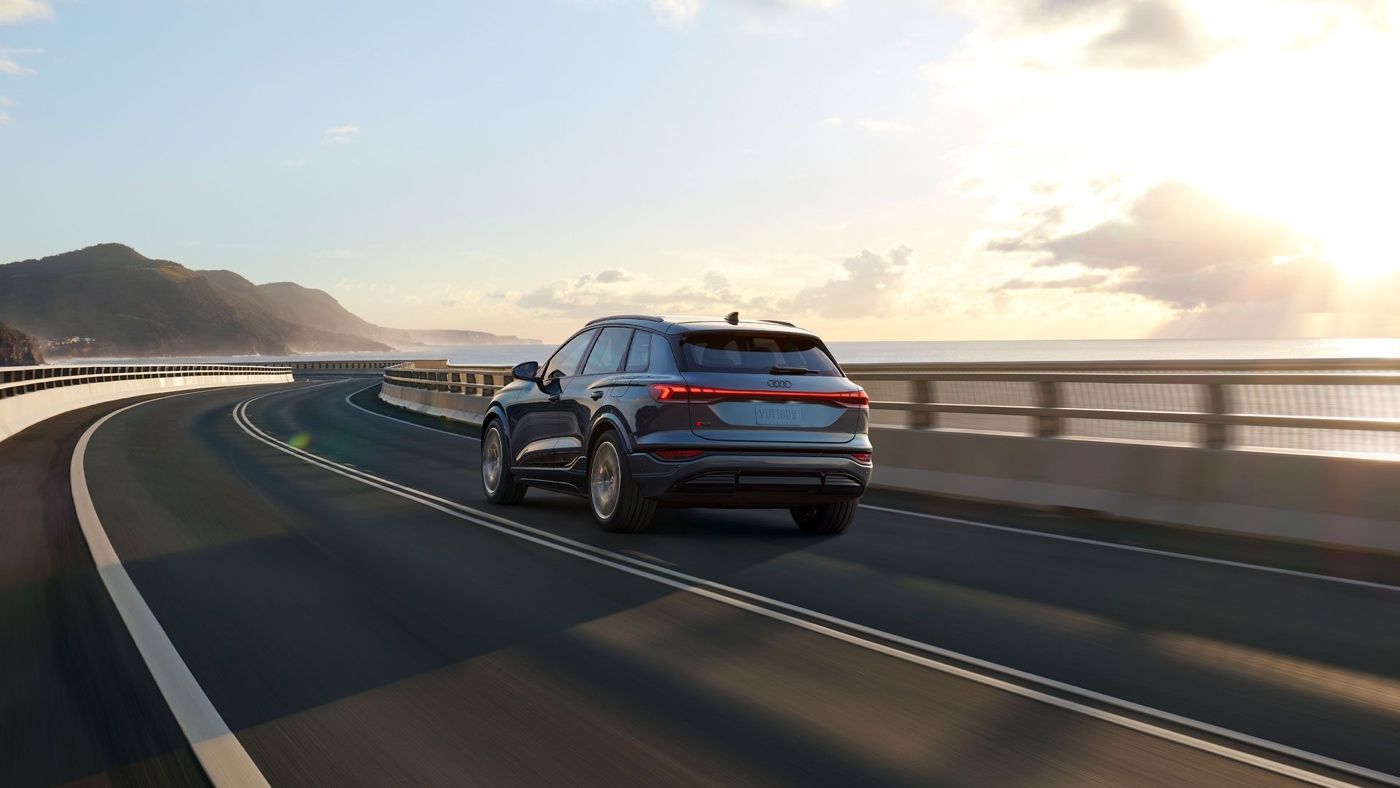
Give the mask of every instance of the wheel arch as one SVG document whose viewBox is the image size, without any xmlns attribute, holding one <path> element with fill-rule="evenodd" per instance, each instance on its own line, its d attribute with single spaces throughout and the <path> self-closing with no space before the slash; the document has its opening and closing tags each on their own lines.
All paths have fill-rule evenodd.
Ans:
<svg viewBox="0 0 1400 788">
<path fill-rule="evenodd" d="M 587 440 L 585 444 L 586 456 L 591 457 L 592 452 L 598 441 L 607 433 L 614 432 L 618 434 L 621 442 L 621 449 L 625 452 L 632 450 L 632 443 L 630 435 L 625 424 L 617 414 L 610 412 L 604 412 L 596 417 L 590 428 Z"/>
<path fill-rule="evenodd" d="M 483 417 L 481 424 L 482 435 L 493 420 L 500 422 L 500 428 L 504 437 L 509 441 L 510 435 L 509 424 L 504 412 L 504 408 L 496 402 L 489 405 L 486 413 Z"/>
</svg>

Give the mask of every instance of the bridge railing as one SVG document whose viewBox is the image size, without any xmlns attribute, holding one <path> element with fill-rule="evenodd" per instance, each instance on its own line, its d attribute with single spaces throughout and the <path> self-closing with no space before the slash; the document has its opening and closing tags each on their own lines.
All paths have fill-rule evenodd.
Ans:
<svg viewBox="0 0 1400 788">
<path fill-rule="evenodd" d="M 1070 369 L 1031 365 L 976 367 L 969 365 L 851 365 L 847 372 L 871 394 L 873 425 L 919 430 L 934 429 L 968 430 L 1050 438 L 1078 438 L 1218 448 L 1230 447 L 1400 456 L 1400 363 L 1367 361 L 1282 362 L 1196 362 L 1079 365 Z"/>
<path fill-rule="evenodd" d="M 96 365 L 0 367 L 0 441 L 37 423 L 70 410 L 133 396 L 177 390 L 191 390 L 210 387 L 292 382 L 290 368 L 261 365 L 213 364 L 111 364 Z"/>
<path fill-rule="evenodd" d="M 1400 554 L 1400 486 L 1394 485 L 1395 462 L 1400 456 L 1400 362 L 1365 360 L 1292 361 L 1288 360 L 977 364 L 848 364 L 843 369 L 871 395 L 871 437 L 875 450 L 877 487 L 1015 504 L 1100 511 L 1117 517 Z M 381 398 L 394 405 L 453 420 L 480 424 L 490 395 L 511 380 L 505 367 L 453 367 L 443 362 L 415 363 L 386 369 Z"/>
<path fill-rule="evenodd" d="M 1245 361 L 1174 361 L 990 364 L 848 364 L 844 368 L 871 396 L 872 426 L 920 430 L 955 430 L 1035 437 L 1125 441 L 1210 448 L 1249 448 L 1400 456 L 1400 363 L 1392 360 L 1249 360 Z M 406 388 L 487 398 L 512 380 L 505 366 L 453 366 L 444 361 L 403 363 L 385 370 L 384 382 Z"/>
<path fill-rule="evenodd" d="M 490 398 L 498 390 L 511 382 L 510 366 L 477 366 L 467 367 L 450 365 L 445 361 L 414 361 L 386 368 L 384 372 L 384 382 L 408 388 Z"/>
<path fill-rule="evenodd" d="M 255 375 L 281 378 L 291 374 L 291 368 L 260 365 L 188 364 L 162 365 L 149 365 L 30 366 L 24 367 L 0 367 L 0 400 L 12 397 L 71 386 L 110 382 Z"/>
</svg>

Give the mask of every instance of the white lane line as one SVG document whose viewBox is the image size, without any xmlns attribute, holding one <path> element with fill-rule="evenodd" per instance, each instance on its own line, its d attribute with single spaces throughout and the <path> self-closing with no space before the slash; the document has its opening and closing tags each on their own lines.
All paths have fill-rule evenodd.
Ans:
<svg viewBox="0 0 1400 788">
<path fill-rule="evenodd" d="M 96 513 L 87 483 L 85 471 L 85 455 L 92 436 L 109 420 L 136 407 L 175 396 L 207 392 L 186 392 L 130 405 L 108 414 L 93 424 L 78 440 L 70 465 L 71 490 L 80 527 L 102 580 L 152 676 L 208 778 L 216 787 L 265 788 L 269 783 L 209 700 L 126 571 Z"/>
<path fill-rule="evenodd" d="M 1002 525 L 862 503 L 860 507 L 877 511 L 955 524 L 1049 539 L 1085 544 L 1115 549 L 1244 569 L 1395 592 L 1400 590 L 1400 586 L 1371 581 L 1335 576 L 1170 551 L 1035 530 Z"/>
<path fill-rule="evenodd" d="M 927 513 L 863 503 L 860 507 L 876 511 L 1030 536 L 1097 546 L 1102 547 L 1257 571 L 1268 572 L 1309 579 L 1396 592 L 1400 592 L 1400 586 L 1376 582 L 1210 557 L 1131 545 L 1082 537 L 1078 537 Z M 476 441 L 481 440 L 475 436 L 464 435 L 374 412 L 353 403 L 350 398 L 371 387 L 354 392 L 345 398 L 347 404 L 371 415 L 403 425 Z"/>
<path fill-rule="evenodd" d="M 450 431 L 430 426 L 418 424 L 407 420 L 375 412 L 354 403 L 351 398 L 381 384 L 376 384 L 356 391 L 346 396 L 344 400 L 348 405 L 372 416 L 392 421 L 398 424 L 434 432 L 443 435 L 479 442 L 480 438 L 470 435 Z"/>
<path fill-rule="evenodd" d="M 643 562 L 629 556 L 582 543 L 426 493 L 284 444 L 261 430 L 247 417 L 247 405 L 267 394 L 244 401 L 232 409 L 235 422 L 250 437 L 309 464 L 457 518 L 508 535 L 860 647 L 1136 731 L 1310 783 L 1325 786 L 1344 786 L 1348 783 L 1136 719 L 872 641 L 779 611 L 785 610 L 931 654 L 941 656 L 1215 736 L 1388 785 L 1400 786 L 1398 777 L 1117 698 L 893 634 L 751 592 Z"/>
</svg>

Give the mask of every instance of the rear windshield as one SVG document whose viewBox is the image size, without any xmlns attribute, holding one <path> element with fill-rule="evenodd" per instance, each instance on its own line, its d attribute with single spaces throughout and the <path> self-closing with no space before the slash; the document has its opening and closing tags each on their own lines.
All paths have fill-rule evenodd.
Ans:
<svg viewBox="0 0 1400 788">
<path fill-rule="evenodd" d="M 687 336 L 682 343 L 686 371 L 729 373 L 840 376 L 840 371 L 815 338 L 789 335 L 717 333 L 704 332 Z"/>
</svg>

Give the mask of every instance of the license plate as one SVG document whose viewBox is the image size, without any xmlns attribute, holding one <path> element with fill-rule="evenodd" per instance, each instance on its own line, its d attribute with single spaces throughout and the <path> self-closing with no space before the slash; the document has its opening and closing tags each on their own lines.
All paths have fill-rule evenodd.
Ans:
<svg viewBox="0 0 1400 788">
<path fill-rule="evenodd" d="M 756 424 L 763 426 L 801 426 L 800 409 L 795 406 L 756 405 Z"/>
</svg>

